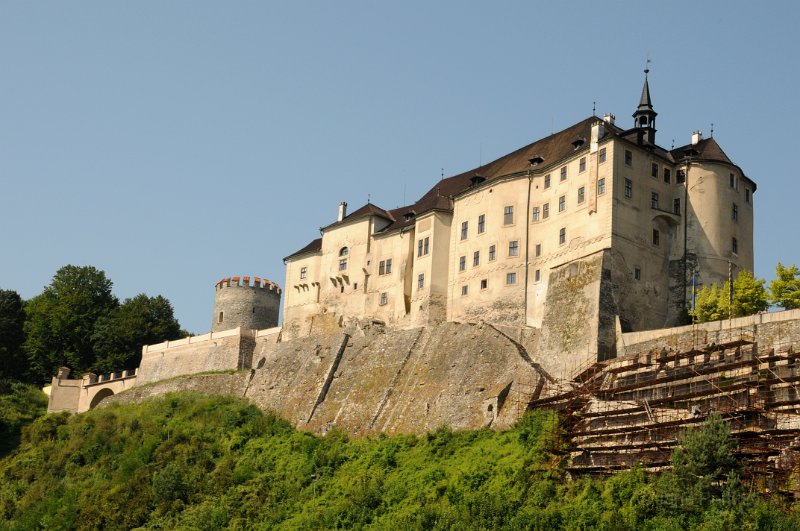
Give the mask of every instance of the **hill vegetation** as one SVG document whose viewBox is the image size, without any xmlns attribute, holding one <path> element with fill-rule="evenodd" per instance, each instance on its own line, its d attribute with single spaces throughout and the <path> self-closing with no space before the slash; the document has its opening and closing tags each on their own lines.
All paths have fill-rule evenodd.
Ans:
<svg viewBox="0 0 800 531">
<path fill-rule="evenodd" d="M 724 422 L 713 416 L 703 428 L 687 435 L 674 458 L 675 471 L 654 478 L 641 470 L 620 473 L 607 480 L 569 479 L 563 468 L 557 415 L 534 411 L 509 431 L 453 432 L 444 427 L 426 435 L 351 439 L 335 429 L 322 437 L 294 430 L 287 422 L 236 399 L 182 393 L 133 405 L 107 407 L 76 416 L 63 414 L 42 416 L 24 429 L 20 446 L 0 463 L 0 529 L 168 529 L 321 529 L 344 528 L 401 529 L 800 529 L 800 515 L 788 507 L 750 495 L 737 477 L 737 463 L 729 457 L 732 442 Z"/>
</svg>

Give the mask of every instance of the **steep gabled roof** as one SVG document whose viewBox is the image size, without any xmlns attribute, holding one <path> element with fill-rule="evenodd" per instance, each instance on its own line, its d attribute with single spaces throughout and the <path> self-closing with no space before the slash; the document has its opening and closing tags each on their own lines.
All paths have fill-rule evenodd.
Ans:
<svg viewBox="0 0 800 531">
<path fill-rule="evenodd" d="M 701 140 L 696 144 L 690 144 L 673 149 L 669 152 L 675 161 L 687 158 L 688 152 L 693 151 L 692 158 L 712 161 L 723 162 L 729 164 L 734 165 L 713 137 Z"/>
<path fill-rule="evenodd" d="M 365 217 L 376 216 L 381 217 L 390 221 L 394 221 L 394 219 L 389 212 L 368 202 L 368 203 L 349 214 L 341 221 L 337 221 L 322 228 L 324 230 L 335 226 L 357 220 Z"/>
<path fill-rule="evenodd" d="M 322 238 L 317 238 L 311 242 L 301 249 L 291 254 L 284 258 L 284 262 L 290 259 L 306 254 L 318 253 L 321 252 L 322 244 Z"/>
</svg>

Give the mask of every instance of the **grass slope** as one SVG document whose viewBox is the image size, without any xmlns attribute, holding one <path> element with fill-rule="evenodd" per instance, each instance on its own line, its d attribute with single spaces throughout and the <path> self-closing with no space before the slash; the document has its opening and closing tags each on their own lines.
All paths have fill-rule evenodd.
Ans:
<svg viewBox="0 0 800 531">
<path fill-rule="evenodd" d="M 19 448 L 0 461 L 0 529 L 321 529 L 344 528 L 397 529 L 800 529 L 800 517 L 788 508 L 760 501 L 742 491 L 740 484 L 701 504 L 676 504 L 681 488 L 672 477 L 651 478 L 638 470 L 618 474 L 607 481 L 566 479 L 558 452 L 558 418 L 548 412 L 534 412 L 509 431 L 454 432 L 444 428 L 421 437 L 406 436 L 351 439 L 335 429 L 323 438 L 294 430 L 287 422 L 236 399 L 189 394 L 176 394 L 135 405 L 115 406 L 76 416 L 46 415 L 26 427 Z"/>
</svg>

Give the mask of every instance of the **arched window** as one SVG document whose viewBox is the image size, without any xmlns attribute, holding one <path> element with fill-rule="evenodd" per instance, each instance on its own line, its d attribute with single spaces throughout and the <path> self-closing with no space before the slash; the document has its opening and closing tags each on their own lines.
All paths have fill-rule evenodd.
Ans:
<svg viewBox="0 0 800 531">
<path fill-rule="evenodd" d="M 347 257 L 349 253 L 348 247 L 342 247 L 339 252 L 339 271 L 343 271 L 347 269 Z"/>
<path fill-rule="evenodd" d="M 339 256 L 342 257 L 344 257 L 348 255 L 349 251 L 348 247 L 342 247 L 339 252 Z"/>
</svg>

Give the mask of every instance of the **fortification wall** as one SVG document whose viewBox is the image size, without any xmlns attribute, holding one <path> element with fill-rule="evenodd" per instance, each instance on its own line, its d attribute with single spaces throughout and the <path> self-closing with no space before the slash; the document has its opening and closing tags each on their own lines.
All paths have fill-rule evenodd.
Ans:
<svg viewBox="0 0 800 531">
<path fill-rule="evenodd" d="M 139 385 L 120 394 L 107 397 L 97 407 L 105 407 L 114 403 L 125 404 L 138 403 L 148 398 L 176 392 L 193 392 L 216 395 L 242 397 L 250 377 L 249 371 L 240 371 L 233 373 L 204 374 L 189 376 L 151 383 L 146 385 Z"/>
<path fill-rule="evenodd" d="M 183 375 L 211 371 L 250 368 L 257 332 L 237 328 L 220 332 L 215 332 L 154 345 L 144 346 L 142 350 L 142 360 L 138 373 L 138 385 Z"/>
<path fill-rule="evenodd" d="M 212 333 L 235 328 L 256 329 L 265 329 L 277 326 L 280 307 L 281 290 L 278 285 L 266 279 L 246 276 L 242 277 L 235 276 L 222 279 L 216 285 L 214 312 L 212 323 Z"/>
</svg>

